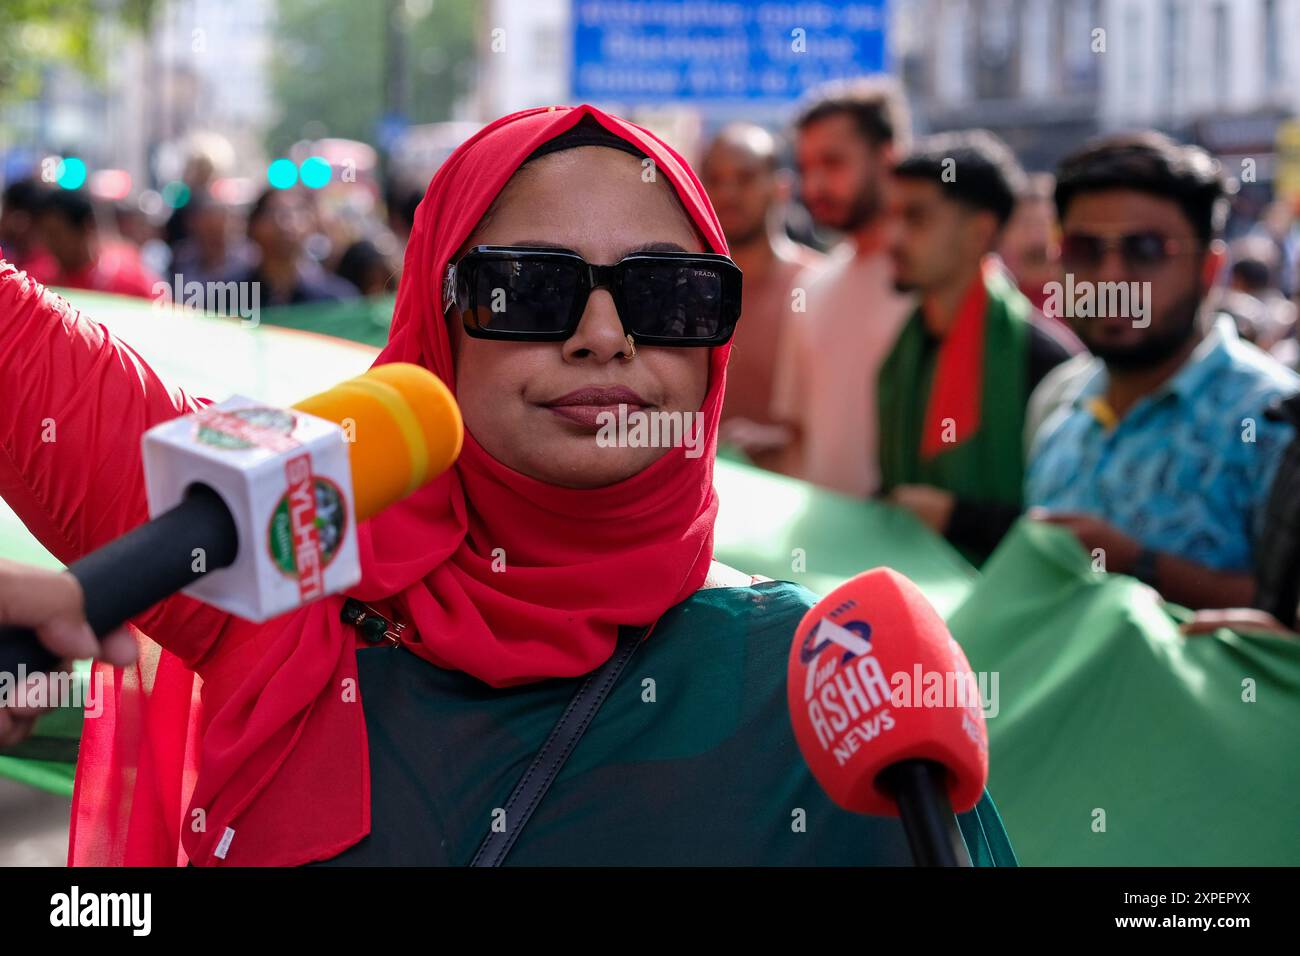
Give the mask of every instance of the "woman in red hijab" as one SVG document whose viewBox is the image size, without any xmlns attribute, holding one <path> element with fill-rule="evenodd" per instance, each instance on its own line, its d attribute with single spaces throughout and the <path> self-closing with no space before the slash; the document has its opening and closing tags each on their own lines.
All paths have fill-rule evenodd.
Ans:
<svg viewBox="0 0 1300 956">
<path fill-rule="evenodd" d="M 740 283 L 707 196 L 682 157 L 646 130 L 589 106 L 526 110 L 493 122 L 460 147 L 436 174 L 415 217 L 388 346 L 377 360 L 424 364 L 454 388 L 466 422 L 465 448 L 455 469 L 360 527 L 364 577 L 356 589 L 257 626 L 178 595 L 136 620 L 142 660 L 125 670 L 104 666 L 105 716 L 85 722 L 74 798 L 70 863 L 254 865 L 510 863 L 555 864 L 849 864 L 910 862 L 901 825 L 842 812 L 822 794 L 801 761 L 785 709 L 785 663 L 794 628 L 814 596 L 796 585 L 758 580 L 712 562 L 714 448 Z M 146 518 L 138 445 L 144 429 L 207 403 L 167 389 L 133 352 L 63 303 L 10 271 L 0 274 L 0 397 L 9 413 L 0 422 L 0 493 L 56 556 L 69 562 Z M 669 447 L 603 441 L 597 415 L 617 408 L 700 417 L 701 444 Z M 977 864 L 1015 861 L 988 796 L 958 821 Z M 57 420 L 58 442 L 38 441 L 42 420 Z"/>
</svg>

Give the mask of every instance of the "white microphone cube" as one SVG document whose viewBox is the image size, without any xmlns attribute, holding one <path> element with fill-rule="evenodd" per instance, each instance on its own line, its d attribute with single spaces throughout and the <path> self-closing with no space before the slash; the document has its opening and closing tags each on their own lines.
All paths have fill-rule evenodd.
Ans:
<svg viewBox="0 0 1300 956">
<path fill-rule="evenodd" d="M 231 566 L 211 571 L 184 590 L 185 594 L 246 619 L 259 623 L 355 585 L 361 578 L 348 441 L 339 425 L 296 410 L 271 407 L 241 395 L 153 427 L 142 438 L 147 494 L 151 517 L 181 504 L 190 488 L 198 483 L 213 489 L 229 508 L 239 533 L 238 555 Z M 206 556 L 195 550 L 196 571 Z"/>
</svg>

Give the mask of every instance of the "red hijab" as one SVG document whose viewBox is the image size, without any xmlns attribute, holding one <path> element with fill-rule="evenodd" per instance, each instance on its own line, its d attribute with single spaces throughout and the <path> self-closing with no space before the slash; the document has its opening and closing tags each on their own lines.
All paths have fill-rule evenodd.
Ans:
<svg viewBox="0 0 1300 956">
<path fill-rule="evenodd" d="M 74 798 L 70 864 L 294 865 L 334 856 L 370 832 L 367 732 L 356 688 L 356 633 L 339 619 L 342 597 L 335 596 L 259 626 L 220 614 L 184 597 L 174 598 L 136 623 L 165 637 L 166 652 L 145 641 L 142 663 L 119 673 L 96 663 L 106 686 L 105 716 L 85 722 Z M 619 626 L 648 624 L 701 587 L 711 560 L 717 500 L 711 478 L 729 347 L 711 352 L 709 387 L 702 407 L 708 446 L 699 458 L 675 447 L 643 471 L 613 486 L 583 490 L 558 487 L 524 476 L 490 457 L 467 432 L 459 463 L 442 477 L 359 528 L 364 580 L 349 594 L 384 607 L 406 624 L 406 647 L 439 667 L 464 671 L 496 687 L 588 673 L 612 655 Z M 460 146 L 439 169 L 415 215 L 388 345 L 376 361 L 421 363 L 455 388 L 449 338 L 440 297 L 444 269 L 525 157 L 587 116 L 652 158 L 713 252 L 727 253 L 726 241 L 702 186 L 681 156 L 647 130 L 589 106 L 528 109 L 496 120 Z M 493 553 L 504 548 L 507 571 L 493 571 Z"/>
</svg>

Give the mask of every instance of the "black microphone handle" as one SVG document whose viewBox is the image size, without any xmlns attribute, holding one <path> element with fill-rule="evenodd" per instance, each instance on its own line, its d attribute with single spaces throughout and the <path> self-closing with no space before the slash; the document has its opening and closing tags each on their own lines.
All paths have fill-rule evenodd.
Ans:
<svg viewBox="0 0 1300 956">
<path fill-rule="evenodd" d="M 878 775 L 878 782 L 896 798 L 899 808 L 900 816 L 916 866 L 968 867 L 972 864 L 947 794 L 944 766 L 936 762 L 918 759 L 903 760 L 887 768 Z"/>
<path fill-rule="evenodd" d="M 208 573 L 233 564 L 238 550 L 238 534 L 232 514 L 218 494 L 205 485 L 194 485 L 180 504 L 90 553 L 68 567 L 68 571 L 82 584 L 87 619 L 96 636 L 102 636 Z M 24 664 L 28 673 L 55 668 L 59 660 L 40 644 L 34 630 L 23 627 L 0 627 L 0 673 L 17 674 L 19 664 Z M 203 549 L 204 571 L 194 571 L 196 548 Z"/>
</svg>

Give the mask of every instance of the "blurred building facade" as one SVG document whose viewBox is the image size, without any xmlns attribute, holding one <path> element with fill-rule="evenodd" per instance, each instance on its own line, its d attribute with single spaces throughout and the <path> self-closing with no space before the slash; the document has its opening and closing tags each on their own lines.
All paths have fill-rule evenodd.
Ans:
<svg viewBox="0 0 1300 956">
<path fill-rule="evenodd" d="M 571 0 L 481 0 L 479 11 L 479 47 L 476 94 L 473 98 L 474 119 L 485 121 L 520 109 L 566 102 L 569 97 L 569 71 L 571 15 Z"/>
<path fill-rule="evenodd" d="M 917 127 L 922 131 L 985 125 L 1005 137 L 1030 168 L 1049 169 L 1062 154 L 1098 131 L 1151 125 L 1207 146 L 1232 166 L 1250 158 L 1262 186 L 1272 180 L 1277 164 L 1276 142 L 1287 121 L 1300 113 L 1300 0 L 890 0 L 889 39 L 892 67 L 908 88 Z M 10 105 L 5 118 L 16 145 L 51 151 L 82 151 L 96 167 L 126 168 L 136 184 L 176 177 L 191 130 L 213 131 L 229 143 L 229 152 L 251 168 L 262 161 L 262 140 L 273 115 L 269 65 L 274 54 L 274 4 L 264 0 L 166 0 L 146 37 L 105 20 L 105 83 L 97 86 L 65 68 L 50 67 L 39 99 Z M 480 0 L 475 88 L 454 119 L 479 123 L 520 108 L 569 101 L 574 0 Z M 720 123 L 739 115 L 780 126 L 790 112 L 780 105 L 726 115 L 696 112 L 689 104 L 615 104 L 672 136 L 684 149 Z M 1296 181 L 1300 184 L 1300 128 L 1296 128 Z"/>
<path fill-rule="evenodd" d="M 41 94 L 35 101 L 12 104 L 4 117 L 20 148 L 84 156 L 92 168 L 125 169 L 138 189 L 157 179 L 176 179 L 193 144 L 190 134 L 201 130 L 209 147 L 215 144 L 219 162 L 260 160 L 263 134 L 271 117 L 268 68 L 271 6 L 263 0 L 170 0 L 159 5 L 152 26 L 143 34 L 118 22 L 109 10 L 96 27 L 98 47 L 105 52 L 102 80 L 94 82 L 67 66 L 52 65 L 44 71 Z"/>
<path fill-rule="evenodd" d="M 919 126 L 934 130 L 982 125 L 1001 133 L 1031 167 L 1047 168 L 1088 135 L 1121 128 L 1155 127 L 1206 146 L 1232 165 L 1246 156 L 1256 161 L 1260 180 L 1271 178 L 1278 126 L 1300 109 L 1300 0 L 895 0 L 893 25 L 897 68 L 910 93 Z"/>
<path fill-rule="evenodd" d="M 1233 168 L 1248 157 L 1261 184 L 1272 180 L 1279 127 L 1300 111 L 1300 0 L 891 0 L 889 35 L 893 68 L 907 88 L 919 131 L 985 126 L 1005 137 L 1030 169 L 1050 169 L 1063 154 L 1099 131 L 1152 126 L 1208 147 Z M 572 5 L 568 0 L 483 0 L 477 119 L 487 119 L 515 109 L 568 100 Z M 778 124 L 788 111 L 759 111 L 749 117 Z M 493 52 L 491 31 L 495 29 L 505 51 Z M 703 125 L 708 128 L 729 117 L 708 116 Z"/>
</svg>

